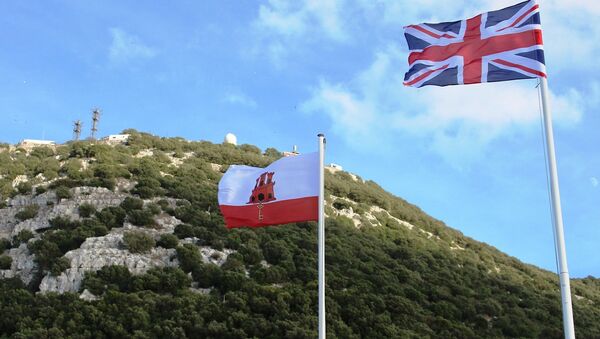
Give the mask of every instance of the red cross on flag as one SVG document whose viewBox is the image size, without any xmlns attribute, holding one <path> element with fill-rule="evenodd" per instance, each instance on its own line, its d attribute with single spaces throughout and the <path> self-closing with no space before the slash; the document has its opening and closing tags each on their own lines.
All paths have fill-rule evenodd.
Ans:
<svg viewBox="0 0 600 339">
<path fill-rule="evenodd" d="M 539 15 L 539 6 L 534 0 L 530 0 L 499 10 L 487 12 L 466 20 L 437 23 L 425 23 L 406 26 L 404 33 L 410 50 L 409 59 L 409 69 L 405 76 L 404 82 L 406 86 L 420 87 L 428 85 L 442 86 L 491 82 L 540 77 L 546 77 L 541 27 Z"/>
<path fill-rule="evenodd" d="M 319 170 L 319 157 L 318 152 L 281 158 L 265 168 L 260 168 L 241 165 L 231 165 L 219 182 L 218 197 L 220 208 L 228 228 L 245 227 L 256 227 L 297 222 L 318 220 Z"/>
</svg>

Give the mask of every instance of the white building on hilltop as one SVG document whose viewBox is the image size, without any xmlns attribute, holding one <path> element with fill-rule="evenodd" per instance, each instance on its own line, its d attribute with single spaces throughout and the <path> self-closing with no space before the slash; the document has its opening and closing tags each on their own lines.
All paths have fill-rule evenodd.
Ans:
<svg viewBox="0 0 600 339">
<path fill-rule="evenodd" d="M 286 151 L 282 152 L 283 156 L 286 157 L 299 155 L 300 153 L 299 154 L 296 144 L 295 146 L 294 144 L 293 149 L 290 153 L 290 151 Z"/>
<path fill-rule="evenodd" d="M 122 143 L 126 143 L 128 140 L 130 136 L 129 134 L 116 134 L 114 135 L 109 135 L 101 139 L 101 141 L 106 143 L 113 144 Z"/>
<path fill-rule="evenodd" d="M 53 147 L 57 144 L 54 141 L 48 140 L 24 139 L 22 140 L 17 144 L 17 148 L 18 147 L 26 149 L 31 149 L 37 147 L 42 147 L 44 146 L 49 147 Z"/>
<path fill-rule="evenodd" d="M 330 165 L 324 166 L 331 172 L 343 171 L 343 167 L 341 165 L 333 163 L 328 164 Z"/>
<path fill-rule="evenodd" d="M 233 145 L 237 145 L 237 137 L 232 133 L 227 133 L 225 136 L 223 143 L 231 144 Z"/>
</svg>

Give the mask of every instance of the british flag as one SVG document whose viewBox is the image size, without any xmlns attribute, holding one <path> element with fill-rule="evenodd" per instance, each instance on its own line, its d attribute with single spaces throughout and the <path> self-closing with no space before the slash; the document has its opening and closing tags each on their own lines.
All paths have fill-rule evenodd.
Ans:
<svg viewBox="0 0 600 339">
<path fill-rule="evenodd" d="M 406 86 L 420 87 L 428 85 L 442 86 L 502 81 L 530 78 L 546 77 L 541 27 L 539 15 L 539 6 L 535 0 L 530 0 L 502 9 L 481 14 L 466 20 L 438 23 L 426 23 L 406 26 L 404 32 L 410 50 L 409 59 L 409 69 L 403 81 Z"/>
</svg>

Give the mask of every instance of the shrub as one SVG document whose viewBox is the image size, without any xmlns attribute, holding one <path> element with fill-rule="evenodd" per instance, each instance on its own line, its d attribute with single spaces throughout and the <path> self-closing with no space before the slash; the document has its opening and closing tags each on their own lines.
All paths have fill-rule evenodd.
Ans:
<svg viewBox="0 0 600 339">
<path fill-rule="evenodd" d="M 179 268 L 173 267 L 165 267 L 163 268 L 154 268 L 149 270 L 146 274 L 135 277 L 133 284 L 133 290 L 150 290 L 159 293 L 175 293 L 190 286 L 191 278 Z"/>
<path fill-rule="evenodd" d="M 120 205 L 121 209 L 122 208 L 127 212 L 129 212 L 133 210 L 141 210 L 143 207 L 143 200 L 142 200 L 138 198 L 130 197 L 126 197 Z"/>
<path fill-rule="evenodd" d="M 332 203 L 333 207 L 334 207 L 339 210 L 346 209 L 352 207 L 352 204 L 344 200 L 339 199 Z"/>
<path fill-rule="evenodd" d="M 196 270 L 203 262 L 202 257 L 199 251 L 197 246 L 190 244 L 185 244 L 182 246 L 178 246 L 176 250 L 178 259 L 180 263 L 180 266 L 183 271 L 188 272 Z"/>
<path fill-rule="evenodd" d="M 213 286 L 217 284 L 221 280 L 222 276 L 222 270 L 217 266 L 213 264 L 199 264 L 192 272 L 192 276 L 195 281 L 198 282 L 198 286 L 202 288 L 208 288 Z"/>
<path fill-rule="evenodd" d="M 162 234 L 157 244 L 158 246 L 169 249 L 172 248 L 176 248 L 179 242 L 179 240 L 176 235 L 170 234 Z"/>
<path fill-rule="evenodd" d="M 11 241 L 7 240 L 9 239 L 2 238 L 1 240 L 0 238 L 0 253 L 4 252 L 6 250 L 11 248 Z"/>
<path fill-rule="evenodd" d="M 123 240 L 126 247 L 131 253 L 144 253 L 148 251 L 155 246 L 155 240 L 144 232 L 136 231 L 132 231 L 124 233 Z"/>
<path fill-rule="evenodd" d="M 161 199 L 157 201 L 157 203 L 160 207 L 162 210 L 166 210 L 166 209 L 170 208 L 170 205 L 168 200 L 166 199 Z"/>
<path fill-rule="evenodd" d="M 96 212 L 96 209 L 94 205 L 86 203 L 79 205 L 78 209 L 80 217 L 86 218 L 89 217 Z"/>
<path fill-rule="evenodd" d="M 126 216 L 126 212 L 123 208 L 116 206 L 113 206 L 102 209 L 101 211 L 96 212 L 96 218 L 110 229 L 114 227 L 120 227 L 122 226 Z"/>
<path fill-rule="evenodd" d="M 58 186 L 55 191 L 58 201 L 60 201 L 63 199 L 68 199 L 72 196 L 70 191 L 68 187 L 64 186 Z"/>
<path fill-rule="evenodd" d="M 158 204 L 154 203 L 149 203 L 146 205 L 146 209 L 153 215 L 157 215 L 161 213 L 161 208 Z"/>
<path fill-rule="evenodd" d="M 30 182 L 22 182 L 17 185 L 17 191 L 21 194 L 27 194 L 31 193 L 32 189 L 32 186 Z"/>
<path fill-rule="evenodd" d="M 1 256 L 0 257 L 0 269 L 5 270 L 11 269 L 12 259 L 10 256 L 3 255 Z"/>
<path fill-rule="evenodd" d="M 149 210 L 145 209 L 143 210 L 133 210 L 128 212 L 128 219 L 133 225 L 140 226 L 151 227 L 157 224 L 154 220 L 152 214 Z"/>
<path fill-rule="evenodd" d="M 13 246 L 17 246 L 22 243 L 26 243 L 26 242 L 34 237 L 34 233 L 29 230 L 25 229 L 21 230 L 18 234 L 13 237 Z"/>
<path fill-rule="evenodd" d="M 20 211 L 15 214 L 15 217 L 21 221 L 27 220 L 36 217 L 39 209 L 39 205 L 29 205 L 24 208 L 24 209 Z"/>
<path fill-rule="evenodd" d="M 47 191 L 46 187 L 42 186 L 37 186 L 35 189 L 35 194 L 38 195 L 45 193 Z"/>
<path fill-rule="evenodd" d="M 63 257 L 60 257 L 51 265 L 50 272 L 53 276 L 58 276 L 68 268 L 70 267 L 70 262 L 67 258 Z"/>
<path fill-rule="evenodd" d="M 175 227 L 174 234 L 180 239 L 188 238 L 190 237 L 194 237 L 194 230 L 193 226 L 186 224 L 180 224 Z"/>
</svg>

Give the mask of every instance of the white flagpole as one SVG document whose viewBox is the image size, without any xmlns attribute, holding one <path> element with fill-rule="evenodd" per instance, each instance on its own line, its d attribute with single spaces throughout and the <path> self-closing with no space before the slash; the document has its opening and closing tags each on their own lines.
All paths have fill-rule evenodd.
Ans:
<svg viewBox="0 0 600 339">
<path fill-rule="evenodd" d="M 570 285 L 564 237 L 563 225 L 556 160 L 552 122 L 552 116 L 548 101 L 548 87 L 546 78 L 542 76 L 540 89 L 542 102 L 543 120 L 546 139 L 546 147 L 550 184 L 552 203 L 553 220 L 555 231 L 555 245 L 558 257 L 559 274 L 560 280 L 564 333 L 566 339 L 575 339 L 575 334 L 572 307 Z"/>
<path fill-rule="evenodd" d="M 325 138 L 324 134 L 318 134 L 319 150 L 319 190 L 318 213 L 319 217 L 318 222 L 318 307 L 319 339 L 325 339 L 326 335 L 325 306 L 325 242 L 324 197 L 324 162 L 325 142 Z"/>
</svg>

